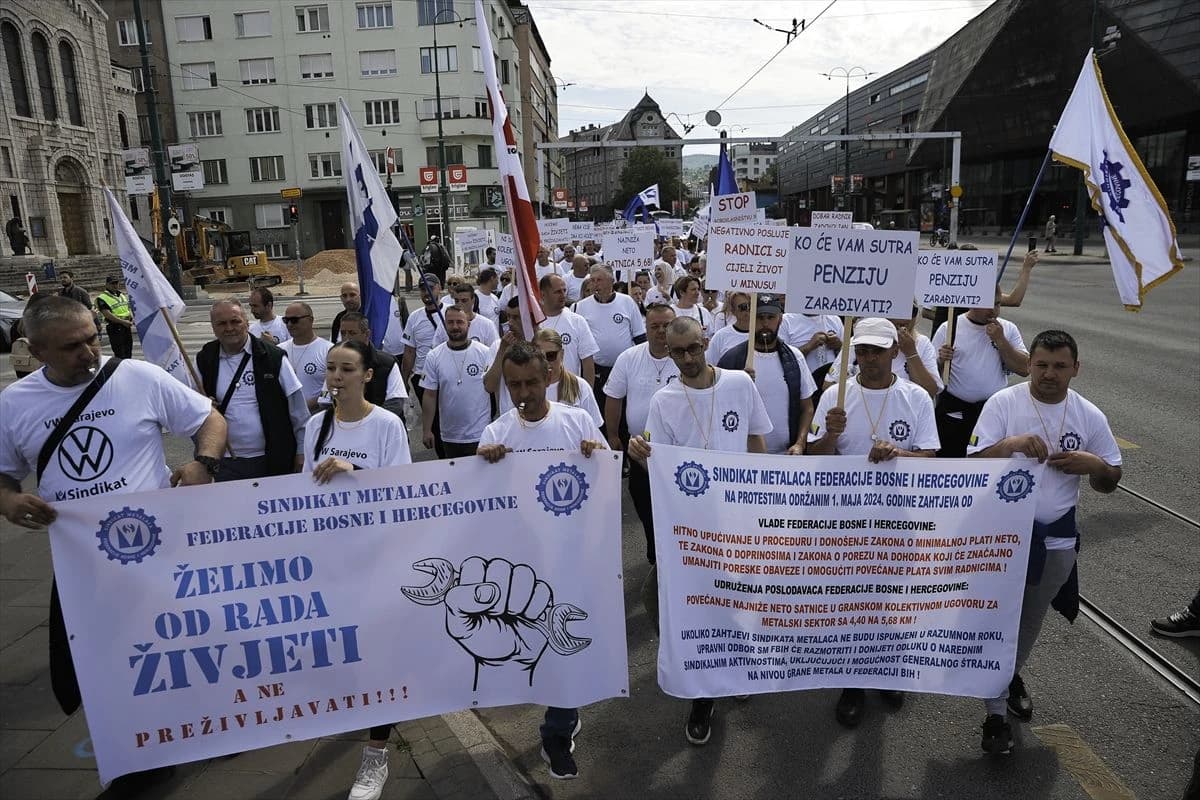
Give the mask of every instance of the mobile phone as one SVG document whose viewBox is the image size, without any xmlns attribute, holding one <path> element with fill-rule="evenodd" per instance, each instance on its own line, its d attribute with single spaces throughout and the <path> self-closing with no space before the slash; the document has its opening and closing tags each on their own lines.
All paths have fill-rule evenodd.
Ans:
<svg viewBox="0 0 1200 800">
<path fill-rule="evenodd" d="M 1029 236 L 1028 243 L 1027 252 L 1030 252 L 1036 249 L 1037 243 L 1037 236 Z"/>
</svg>

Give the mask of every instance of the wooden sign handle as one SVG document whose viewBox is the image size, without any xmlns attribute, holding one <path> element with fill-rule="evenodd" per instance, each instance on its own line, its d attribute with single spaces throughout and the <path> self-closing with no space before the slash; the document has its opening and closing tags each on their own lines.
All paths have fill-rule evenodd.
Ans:
<svg viewBox="0 0 1200 800">
<path fill-rule="evenodd" d="M 750 293 L 750 299 L 748 347 L 745 368 L 748 371 L 753 371 L 754 367 L 755 351 L 756 318 L 757 312 L 757 293 Z"/>
<path fill-rule="evenodd" d="M 947 336 L 947 346 L 953 347 L 956 325 L 955 306 L 948 307 L 948 316 L 947 323 L 948 327 Z M 942 373 L 943 384 L 948 383 L 948 379 L 951 367 L 951 361 L 947 360 L 943 365 L 943 375 Z"/>
<path fill-rule="evenodd" d="M 843 333 L 838 384 L 837 407 L 844 409 L 847 377 L 849 362 L 851 334 L 854 321 L 854 317 L 842 317 Z"/>
</svg>

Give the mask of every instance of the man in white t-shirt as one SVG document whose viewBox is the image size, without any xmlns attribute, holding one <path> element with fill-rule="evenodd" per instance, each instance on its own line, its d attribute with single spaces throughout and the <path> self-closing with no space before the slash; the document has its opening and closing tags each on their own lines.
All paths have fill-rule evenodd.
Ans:
<svg viewBox="0 0 1200 800">
<path fill-rule="evenodd" d="M 561 335 L 564 348 L 564 367 L 593 385 L 595 380 L 594 357 L 599 348 L 586 320 L 566 307 L 566 284 L 562 277 L 557 275 L 547 275 L 539 281 L 543 311 L 546 318 L 543 325 L 554 329 Z"/>
<path fill-rule="evenodd" d="M 765 452 L 765 435 L 771 432 L 772 426 L 761 397 L 750 377 L 741 370 L 723 370 L 706 363 L 703 329 L 695 319 L 677 317 L 667 328 L 668 351 L 679 370 L 679 378 L 660 389 L 651 398 L 645 432 L 630 439 L 628 455 L 644 465 L 654 443 L 732 452 Z M 713 699 L 697 699 L 692 702 L 685 728 L 686 739 L 695 746 L 707 743 L 711 734 L 711 721 L 715 704 Z M 643 600 L 657 630 L 659 617 L 656 567 L 652 567 L 642 590 Z"/>
<path fill-rule="evenodd" d="M 581 297 L 581 291 L 583 283 L 589 276 L 591 262 L 586 256 L 576 255 L 572 261 L 570 271 L 563 275 L 567 288 L 567 299 L 569 303 L 577 302 Z"/>
<path fill-rule="evenodd" d="M 417 403 L 423 406 L 423 398 L 424 390 L 421 386 L 421 380 L 427 355 L 432 345 L 435 333 L 443 327 L 444 321 L 439 307 L 440 285 L 431 274 L 426 274 L 421 293 L 423 304 L 423 309 L 410 314 L 403 336 L 404 350 L 400 360 L 402 377 L 405 383 L 412 387 Z M 433 422 L 436 443 L 441 440 L 436 436 L 439 429 L 436 417 Z M 444 453 L 437 451 L 439 458 L 444 457 Z"/>
<path fill-rule="evenodd" d="M 659 259 L 653 265 L 656 271 L 657 271 L 661 264 L 671 271 L 671 281 L 672 281 L 687 274 L 686 270 L 682 264 L 678 261 L 676 249 L 672 246 L 668 245 L 662 248 Z"/>
<path fill-rule="evenodd" d="M 646 337 L 645 321 L 636 303 L 629 295 L 615 292 L 613 274 L 607 266 L 598 265 L 590 269 L 593 293 L 575 305 L 574 311 L 587 322 L 598 348 L 594 356 L 595 379 L 593 385 L 597 401 L 601 407 L 605 406 L 605 383 L 619 355 L 630 347 L 645 341 Z"/>
<path fill-rule="evenodd" d="M 604 449 L 603 437 L 589 414 L 584 410 L 547 400 L 550 367 L 540 350 L 527 342 L 517 342 L 507 349 L 502 359 L 504 382 L 515 406 L 486 427 L 479 442 L 478 454 L 491 464 L 502 460 L 507 452 L 554 451 L 580 450 L 588 458 L 594 451 Z M 573 754 L 575 748 L 574 737 L 580 728 L 578 708 L 547 707 L 540 730 L 543 759 L 548 763 L 552 776 L 558 779 L 574 779 L 579 775 Z M 525 610 L 534 620 L 545 609 L 544 602 L 541 609 Z"/>
<path fill-rule="evenodd" d="M 564 275 L 573 269 L 573 262 L 574 258 L 577 254 L 577 249 L 572 245 L 568 244 L 562 247 L 561 256 L 557 261 L 556 266 L 558 274 Z"/>
<path fill-rule="evenodd" d="M 276 316 L 273 309 L 274 299 L 273 295 L 268 288 L 256 288 L 249 293 L 249 306 L 251 313 L 255 318 L 255 322 L 250 325 L 250 335 L 261 338 L 266 337 L 266 341 L 275 344 L 279 344 L 288 339 L 290 335 L 282 319 Z"/>
<path fill-rule="evenodd" d="M 425 392 L 422 400 L 423 440 L 425 446 L 433 449 L 436 441 L 432 422 L 436 413 L 440 422 L 440 442 L 444 459 L 474 455 L 482 432 L 491 419 L 491 400 L 483 381 L 489 362 L 489 350 L 485 345 L 468 339 L 468 322 L 463 311 L 455 305 L 445 312 L 445 322 L 448 341 L 433 348 L 427 356 L 421 384 Z"/>
<path fill-rule="evenodd" d="M 919 310 L 914 306 L 912 318 L 894 318 L 890 320 L 896 328 L 898 351 L 892 366 L 893 372 L 897 377 L 917 384 L 927 391 L 935 402 L 938 394 L 944 388 L 937 366 L 936 351 L 928 337 L 915 330 L 915 321 Z M 836 359 L 827 371 L 825 381 L 825 389 L 837 385 L 840 373 L 840 364 Z M 857 375 L 857 364 L 852 357 L 847 377 Z"/>
<path fill-rule="evenodd" d="M 477 312 L 495 325 L 498 329 L 502 321 L 500 314 L 500 306 L 496 291 L 499 281 L 499 272 L 493 267 L 484 267 L 479 272 L 477 278 L 475 292 L 477 299 Z"/>
<path fill-rule="evenodd" d="M 623 351 L 617 358 L 605 384 L 606 400 L 604 408 L 607 438 L 610 447 L 615 450 L 625 450 L 630 432 L 645 431 L 651 398 L 656 392 L 680 376 L 678 367 L 668 354 L 667 331 L 676 314 L 670 306 L 659 304 L 648 309 L 645 317 L 646 341 Z M 628 490 L 646 535 L 648 563 L 656 562 L 653 520 L 648 473 L 645 464 L 629 459 Z"/>
<path fill-rule="evenodd" d="M 305 400 L 310 412 L 316 412 L 318 405 L 318 399 L 325 387 L 326 357 L 333 343 L 315 335 L 312 309 L 307 303 L 296 301 L 286 307 L 282 320 L 291 333 L 291 337 L 281 345 L 286 354 L 302 385 Z"/>
<path fill-rule="evenodd" d="M 809 435 L 808 453 L 816 455 L 865 455 L 870 462 L 877 463 L 900 457 L 933 457 L 939 447 L 931 397 L 922 388 L 893 374 L 892 364 L 898 350 L 895 324 L 883 318 L 863 318 L 855 323 L 851 343 L 859 368 L 858 374 L 847 382 L 844 407 L 837 406 L 837 389 L 825 392 L 820 399 Z M 845 688 L 836 706 L 836 718 L 844 727 L 854 728 L 861 722 L 865 704 L 865 689 Z M 884 702 L 894 709 L 903 706 L 904 692 L 891 690 L 879 690 Z"/>
<path fill-rule="evenodd" d="M 210 483 L 226 442 L 226 423 L 207 398 L 185 386 L 155 365 L 134 359 L 120 362 L 51 453 L 39 475 L 39 456 L 59 423 L 110 359 L 102 357 L 97 328 L 91 311 L 72 298 L 52 296 L 28 307 L 22 320 L 31 351 L 45 366 L 0 391 L 0 515 L 16 525 L 33 530 L 54 522 L 57 513 L 51 503 L 82 497 L 150 491 L 172 486 Z M 80 701 L 56 585 L 52 583 L 49 624 L 51 683 L 65 713 L 74 713 Z M 172 471 L 166 464 L 162 431 L 194 438 L 196 459 Z M 37 477 L 37 489 L 26 493 L 20 483 L 32 471 Z M 81 542 L 88 538 L 96 546 L 95 528 L 75 531 Z M 23 578 L 45 577 L 26 570 Z"/>
<path fill-rule="evenodd" d="M 991 395 L 1007 386 L 1009 374 L 1028 376 L 1028 354 L 1017 326 L 1010 321 L 999 318 L 1001 292 L 997 286 L 993 307 L 970 309 L 956 319 L 953 346 L 948 344 L 948 322 L 941 325 L 934 334 L 932 344 L 937 349 L 938 369 L 949 363 L 949 375 L 936 407 L 939 436 L 942 443 L 939 457 L 965 457 L 968 440 L 985 402 Z"/>
<path fill-rule="evenodd" d="M 488 347 L 498 340 L 499 336 L 496 324 L 481 314 L 475 311 L 476 293 L 473 286 L 465 282 L 460 284 L 452 291 L 455 306 L 465 314 L 468 322 L 468 331 L 467 335 L 469 340 L 479 342 Z M 435 347 L 440 344 L 449 341 L 445 329 L 440 329 L 435 332 L 431 346 Z"/>
<path fill-rule="evenodd" d="M 782 313 L 781 302 L 776 295 L 762 294 L 757 301 L 753 369 L 746 367 L 749 348 L 749 341 L 729 349 L 717 365 L 726 370 L 745 369 L 753 378 L 773 427 L 765 439 L 766 451 L 773 454 L 802 455 L 805 450 L 805 440 L 813 415 L 812 398 L 816 390 L 807 363 L 799 350 L 781 341 L 778 334 Z"/>
<path fill-rule="evenodd" d="M 1020 619 L 1013 679 L 1005 694 L 985 701 L 982 748 L 991 753 L 1008 753 L 1012 747 L 1012 736 L 1005 707 L 1025 722 L 1032 718 L 1033 707 L 1020 673 L 1032 649 L 1051 603 L 1072 622 L 1078 610 L 1078 584 L 1075 569 L 1078 533 L 1075 516 L 1083 475 L 1095 491 L 1107 494 L 1115 491 L 1122 476 L 1122 456 L 1104 413 L 1069 386 L 1079 370 L 1077 342 L 1067 332 L 1052 330 L 1037 334 L 1029 350 L 1029 381 L 999 390 L 986 401 L 968 445 L 969 457 L 1006 458 L 1020 454 L 1047 464 L 1037 489 L 1030 555 Z"/>
<path fill-rule="evenodd" d="M 551 249 L 546 245 L 543 244 L 539 246 L 536 256 L 535 272 L 538 280 L 548 275 L 557 275 L 561 273 L 559 265 L 551 261 Z"/>
<path fill-rule="evenodd" d="M 814 403 L 818 401 L 824 386 L 827 382 L 827 374 L 832 365 L 837 361 L 842 342 L 843 326 L 841 319 L 833 315 L 809 315 L 798 313 L 784 313 L 779 335 L 781 339 L 800 350 L 804 354 L 818 390 Z"/>
</svg>

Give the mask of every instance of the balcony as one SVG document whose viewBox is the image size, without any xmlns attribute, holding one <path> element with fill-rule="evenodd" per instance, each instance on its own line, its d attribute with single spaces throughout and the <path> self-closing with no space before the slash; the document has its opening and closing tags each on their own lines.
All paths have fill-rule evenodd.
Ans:
<svg viewBox="0 0 1200 800">
<path fill-rule="evenodd" d="M 475 115 L 475 98 L 442 97 L 442 127 L 446 137 L 468 136 L 489 138 L 493 135 L 491 121 L 486 115 L 480 116 Z M 438 122 L 434 104 L 421 99 L 414 102 L 419 125 L 419 132 L 423 139 L 436 139 L 438 132 Z"/>
</svg>

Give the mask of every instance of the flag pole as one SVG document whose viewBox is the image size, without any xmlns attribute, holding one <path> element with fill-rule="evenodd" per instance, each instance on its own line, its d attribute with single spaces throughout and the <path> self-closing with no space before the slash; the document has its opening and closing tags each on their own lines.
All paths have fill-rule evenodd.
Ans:
<svg viewBox="0 0 1200 800">
<path fill-rule="evenodd" d="M 754 370 L 757 305 L 758 294 L 752 292 L 750 295 L 750 301 L 748 335 L 748 347 L 745 365 L 745 371 L 750 372 Z"/>
<path fill-rule="evenodd" d="M 844 335 L 842 341 L 842 347 L 840 355 L 840 367 L 838 381 L 837 407 L 844 409 L 845 405 L 846 384 L 849 365 L 849 360 L 851 336 L 855 318 L 847 316 L 842 318 Z"/>
<path fill-rule="evenodd" d="M 160 312 L 169 329 L 173 339 L 187 368 L 189 374 L 197 391 L 203 393 L 203 385 L 196 371 L 195 366 L 192 360 L 189 356 L 176 328 L 174 321 L 166 308 L 160 308 Z"/>
<path fill-rule="evenodd" d="M 1013 235 L 1004 258 L 997 275 L 997 285 L 1001 279 L 1017 240 L 1022 230 L 1032 203 L 1046 169 L 1052 157 L 1053 151 L 1048 149 L 1034 182 L 1031 191 L 1014 230 Z"/>
</svg>

